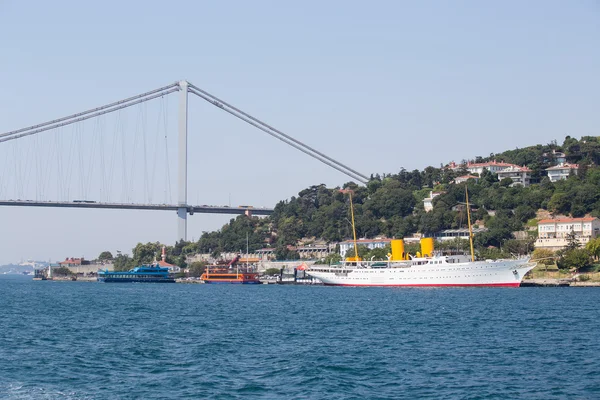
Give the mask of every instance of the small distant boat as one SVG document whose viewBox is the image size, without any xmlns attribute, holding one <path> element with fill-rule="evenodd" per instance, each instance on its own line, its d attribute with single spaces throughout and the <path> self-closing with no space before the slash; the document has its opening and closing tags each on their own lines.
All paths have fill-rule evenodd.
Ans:
<svg viewBox="0 0 600 400">
<path fill-rule="evenodd" d="M 165 267 L 161 267 L 158 265 L 142 265 L 127 271 L 109 271 L 107 270 L 98 272 L 98 281 L 103 282 L 145 282 L 150 283 L 154 282 L 157 283 L 173 283 L 176 281 L 169 275 L 169 269 Z"/>
<path fill-rule="evenodd" d="M 240 259 L 240 255 L 238 255 L 225 266 L 207 266 L 205 272 L 201 275 L 201 279 L 204 283 L 211 284 L 217 283 L 232 284 L 259 284 L 263 283 L 259 279 L 259 274 L 253 270 L 252 266 L 246 265 L 241 267 L 237 264 Z"/>
<path fill-rule="evenodd" d="M 238 255 L 225 266 L 221 265 L 207 266 L 205 272 L 202 274 L 200 279 L 205 283 L 210 284 L 263 284 L 259 279 L 259 274 L 249 265 L 248 265 L 249 243 L 248 235 L 246 235 L 247 248 L 246 255 L 246 265 L 237 265 L 240 260 L 240 255 Z"/>
</svg>

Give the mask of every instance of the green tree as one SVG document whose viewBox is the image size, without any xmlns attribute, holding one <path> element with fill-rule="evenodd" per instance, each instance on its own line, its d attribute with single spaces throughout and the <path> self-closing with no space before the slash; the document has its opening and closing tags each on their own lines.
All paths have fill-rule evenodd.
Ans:
<svg viewBox="0 0 600 400">
<path fill-rule="evenodd" d="M 600 257 L 600 237 L 592 239 L 586 244 L 586 249 L 590 252 L 591 256 L 597 261 Z"/>
<path fill-rule="evenodd" d="M 189 270 L 189 276 L 194 277 L 199 277 L 205 272 L 206 268 L 206 263 L 202 261 L 195 261 L 190 264 L 188 268 Z"/>
<path fill-rule="evenodd" d="M 553 265 L 555 261 L 555 256 L 553 251 L 548 249 L 538 248 L 533 251 L 532 257 L 532 261 L 535 261 L 540 264 L 547 265 Z"/>
<path fill-rule="evenodd" d="M 367 253 L 364 255 L 364 259 L 367 260 L 374 260 L 378 261 L 383 260 L 388 260 L 387 255 L 391 253 L 391 245 L 388 245 L 388 246 L 377 248 L 372 249 Z"/>
<path fill-rule="evenodd" d="M 101 252 L 97 259 L 100 261 L 111 260 L 113 259 L 113 256 L 111 252 L 109 251 L 104 251 L 102 252 Z"/>
<path fill-rule="evenodd" d="M 324 260 L 324 264 L 329 265 L 335 264 L 340 262 L 342 259 L 341 255 L 340 254 L 336 252 L 337 253 L 331 253 L 326 256 Z"/>
<path fill-rule="evenodd" d="M 588 250 L 586 249 L 575 248 L 564 252 L 558 263 L 558 267 L 562 269 L 566 269 L 575 268 L 577 271 L 582 268 L 586 267 L 590 265 L 591 256 Z"/>
<path fill-rule="evenodd" d="M 580 246 L 580 242 L 577 237 L 573 229 L 566 237 L 567 244 L 564 251 L 568 251 L 578 249 Z"/>
<path fill-rule="evenodd" d="M 567 193 L 562 192 L 558 192 L 553 194 L 547 205 L 549 211 L 555 214 L 561 214 L 568 213 L 571 208 L 571 201 Z"/>
<path fill-rule="evenodd" d="M 289 260 L 298 260 L 300 257 L 298 252 L 290 249 L 286 246 L 281 245 L 276 248 L 274 252 L 276 260 L 282 261 Z"/>
<path fill-rule="evenodd" d="M 55 276 L 68 276 L 73 274 L 69 268 L 67 267 L 62 266 L 60 267 L 52 268 L 52 274 Z"/>
<path fill-rule="evenodd" d="M 503 244 L 503 250 L 508 253 L 512 255 L 523 255 L 531 253 L 533 250 L 533 246 L 534 240 L 532 239 L 522 240 L 512 239 L 508 239 Z"/>
<path fill-rule="evenodd" d="M 133 250 L 133 254 L 132 258 L 135 265 L 149 264 L 161 258 L 160 257 L 162 249 L 162 245 L 158 242 L 149 242 L 145 244 L 138 243 Z"/>
<path fill-rule="evenodd" d="M 276 268 L 269 268 L 264 271 L 265 275 L 272 276 L 276 276 L 280 274 L 280 269 Z"/>
<path fill-rule="evenodd" d="M 115 271 L 125 271 L 130 269 L 133 268 L 134 264 L 133 260 L 131 259 L 129 255 L 125 254 L 121 254 L 120 251 L 115 258 L 113 260 L 113 266 Z"/>
</svg>

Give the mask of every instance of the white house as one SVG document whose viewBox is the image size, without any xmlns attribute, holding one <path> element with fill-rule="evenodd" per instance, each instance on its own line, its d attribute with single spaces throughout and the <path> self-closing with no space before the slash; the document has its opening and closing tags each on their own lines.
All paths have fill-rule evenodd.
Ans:
<svg viewBox="0 0 600 400">
<path fill-rule="evenodd" d="M 429 197 L 424 198 L 423 202 L 424 204 L 424 208 L 426 212 L 433 210 L 433 199 L 441 194 L 445 193 L 443 192 L 436 192 L 430 191 Z"/>
<path fill-rule="evenodd" d="M 502 170 L 497 172 L 499 180 L 502 180 L 507 178 L 511 178 L 513 182 L 510 186 L 519 185 L 526 187 L 529 186 L 531 178 L 531 169 L 525 166 L 520 167 L 515 165 L 513 165 Z"/>
<path fill-rule="evenodd" d="M 577 164 L 562 163 L 560 164 L 546 169 L 548 176 L 551 182 L 555 182 L 560 180 L 565 179 L 569 176 L 571 171 L 577 176 L 579 165 Z"/>
<path fill-rule="evenodd" d="M 451 229 L 443 230 L 434 234 L 433 236 L 435 240 L 446 241 L 456 239 L 462 239 L 469 240 L 469 228 L 462 228 L 460 229 Z M 473 235 L 478 234 L 476 233 L 486 232 L 488 229 L 484 227 L 480 228 L 472 228 Z"/>
<path fill-rule="evenodd" d="M 481 175 L 484 169 L 496 174 L 500 171 L 512 166 L 519 167 L 513 164 L 495 161 L 480 163 L 474 163 L 468 162 L 466 166 L 464 165 L 458 165 L 453 162 L 449 165 L 452 170 L 458 170 L 462 168 L 466 169 L 472 174 L 477 174 Z"/>
<path fill-rule="evenodd" d="M 553 149 L 551 153 L 543 153 L 543 157 L 544 157 L 546 161 L 550 161 L 554 164 L 556 165 L 567 162 L 566 161 L 566 157 L 565 153 L 554 150 Z"/>
<path fill-rule="evenodd" d="M 600 220 L 594 217 L 576 218 L 572 218 L 560 217 L 562 218 L 540 220 L 538 223 L 538 238 L 535 244 L 535 248 L 543 248 L 553 250 L 559 250 L 563 248 L 567 245 L 567 237 L 572 231 L 581 245 L 585 245 L 589 240 L 597 237 L 600 233 Z"/>
<path fill-rule="evenodd" d="M 465 182 L 469 179 L 474 179 L 476 183 L 479 181 L 479 177 L 478 176 L 470 175 L 463 175 L 465 176 L 461 176 L 454 179 L 454 183 L 458 184 L 461 183 Z"/>
<path fill-rule="evenodd" d="M 357 239 L 357 245 L 365 246 L 370 249 L 378 248 L 382 248 L 386 246 L 391 243 L 391 239 L 383 238 L 377 238 L 375 239 Z M 350 240 L 344 241 L 339 243 L 340 249 L 340 255 L 345 259 L 347 251 L 351 251 L 350 256 L 354 256 L 353 250 L 354 246 L 354 241 Z"/>
</svg>

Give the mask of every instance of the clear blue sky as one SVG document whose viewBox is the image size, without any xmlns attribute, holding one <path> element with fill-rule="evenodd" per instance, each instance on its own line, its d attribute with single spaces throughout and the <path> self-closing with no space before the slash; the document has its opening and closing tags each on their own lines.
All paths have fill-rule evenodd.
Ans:
<svg viewBox="0 0 600 400">
<path fill-rule="evenodd" d="M 1 59 L 0 70 L 0 133 L 85 110 L 185 78 L 364 173 L 395 173 L 401 168 L 413 169 L 549 141 L 566 136 L 600 135 L 600 4 L 596 1 L 459 1 L 453 2 L 431 1 L 307 1 L 299 2 L 263 1 L 200 2 L 192 1 L 76 1 L 30 2 L 0 0 Z M 350 179 L 194 98 L 190 103 L 190 202 L 205 204 L 250 204 L 270 206 L 313 184 L 341 185 Z M 0 208 L 2 222 L 0 263 L 72 256 L 95 257 L 103 249 L 129 251 L 137 241 L 175 241 L 176 217 L 170 213 Z M 190 218 L 189 238 L 220 227 L 229 217 L 196 215 Z"/>
</svg>

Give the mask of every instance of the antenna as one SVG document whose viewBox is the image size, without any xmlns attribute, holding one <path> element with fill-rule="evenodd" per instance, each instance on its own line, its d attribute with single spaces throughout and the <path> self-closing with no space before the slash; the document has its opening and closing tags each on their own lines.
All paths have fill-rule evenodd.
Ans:
<svg viewBox="0 0 600 400">
<path fill-rule="evenodd" d="M 471 256 L 472 262 L 475 262 L 474 258 L 473 239 L 472 226 L 471 224 L 470 209 L 468 197 L 468 188 L 465 184 L 466 202 L 467 214 L 468 218 L 469 236 L 470 244 Z"/>
<path fill-rule="evenodd" d="M 349 194 L 350 204 L 352 222 L 353 234 L 354 245 L 355 257 L 355 261 L 357 262 L 359 261 L 357 245 L 356 231 L 355 226 L 355 222 L 353 208 L 352 193 L 354 192 L 350 189 L 344 189 L 339 191 L 342 193 L 346 193 Z"/>
<path fill-rule="evenodd" d="M 248 266 L 249 250 L 249 246 L 248 231 L 246 234 L 247 249 L 246 256 L 246 272 L 248 272 Z"/>
</svg>

